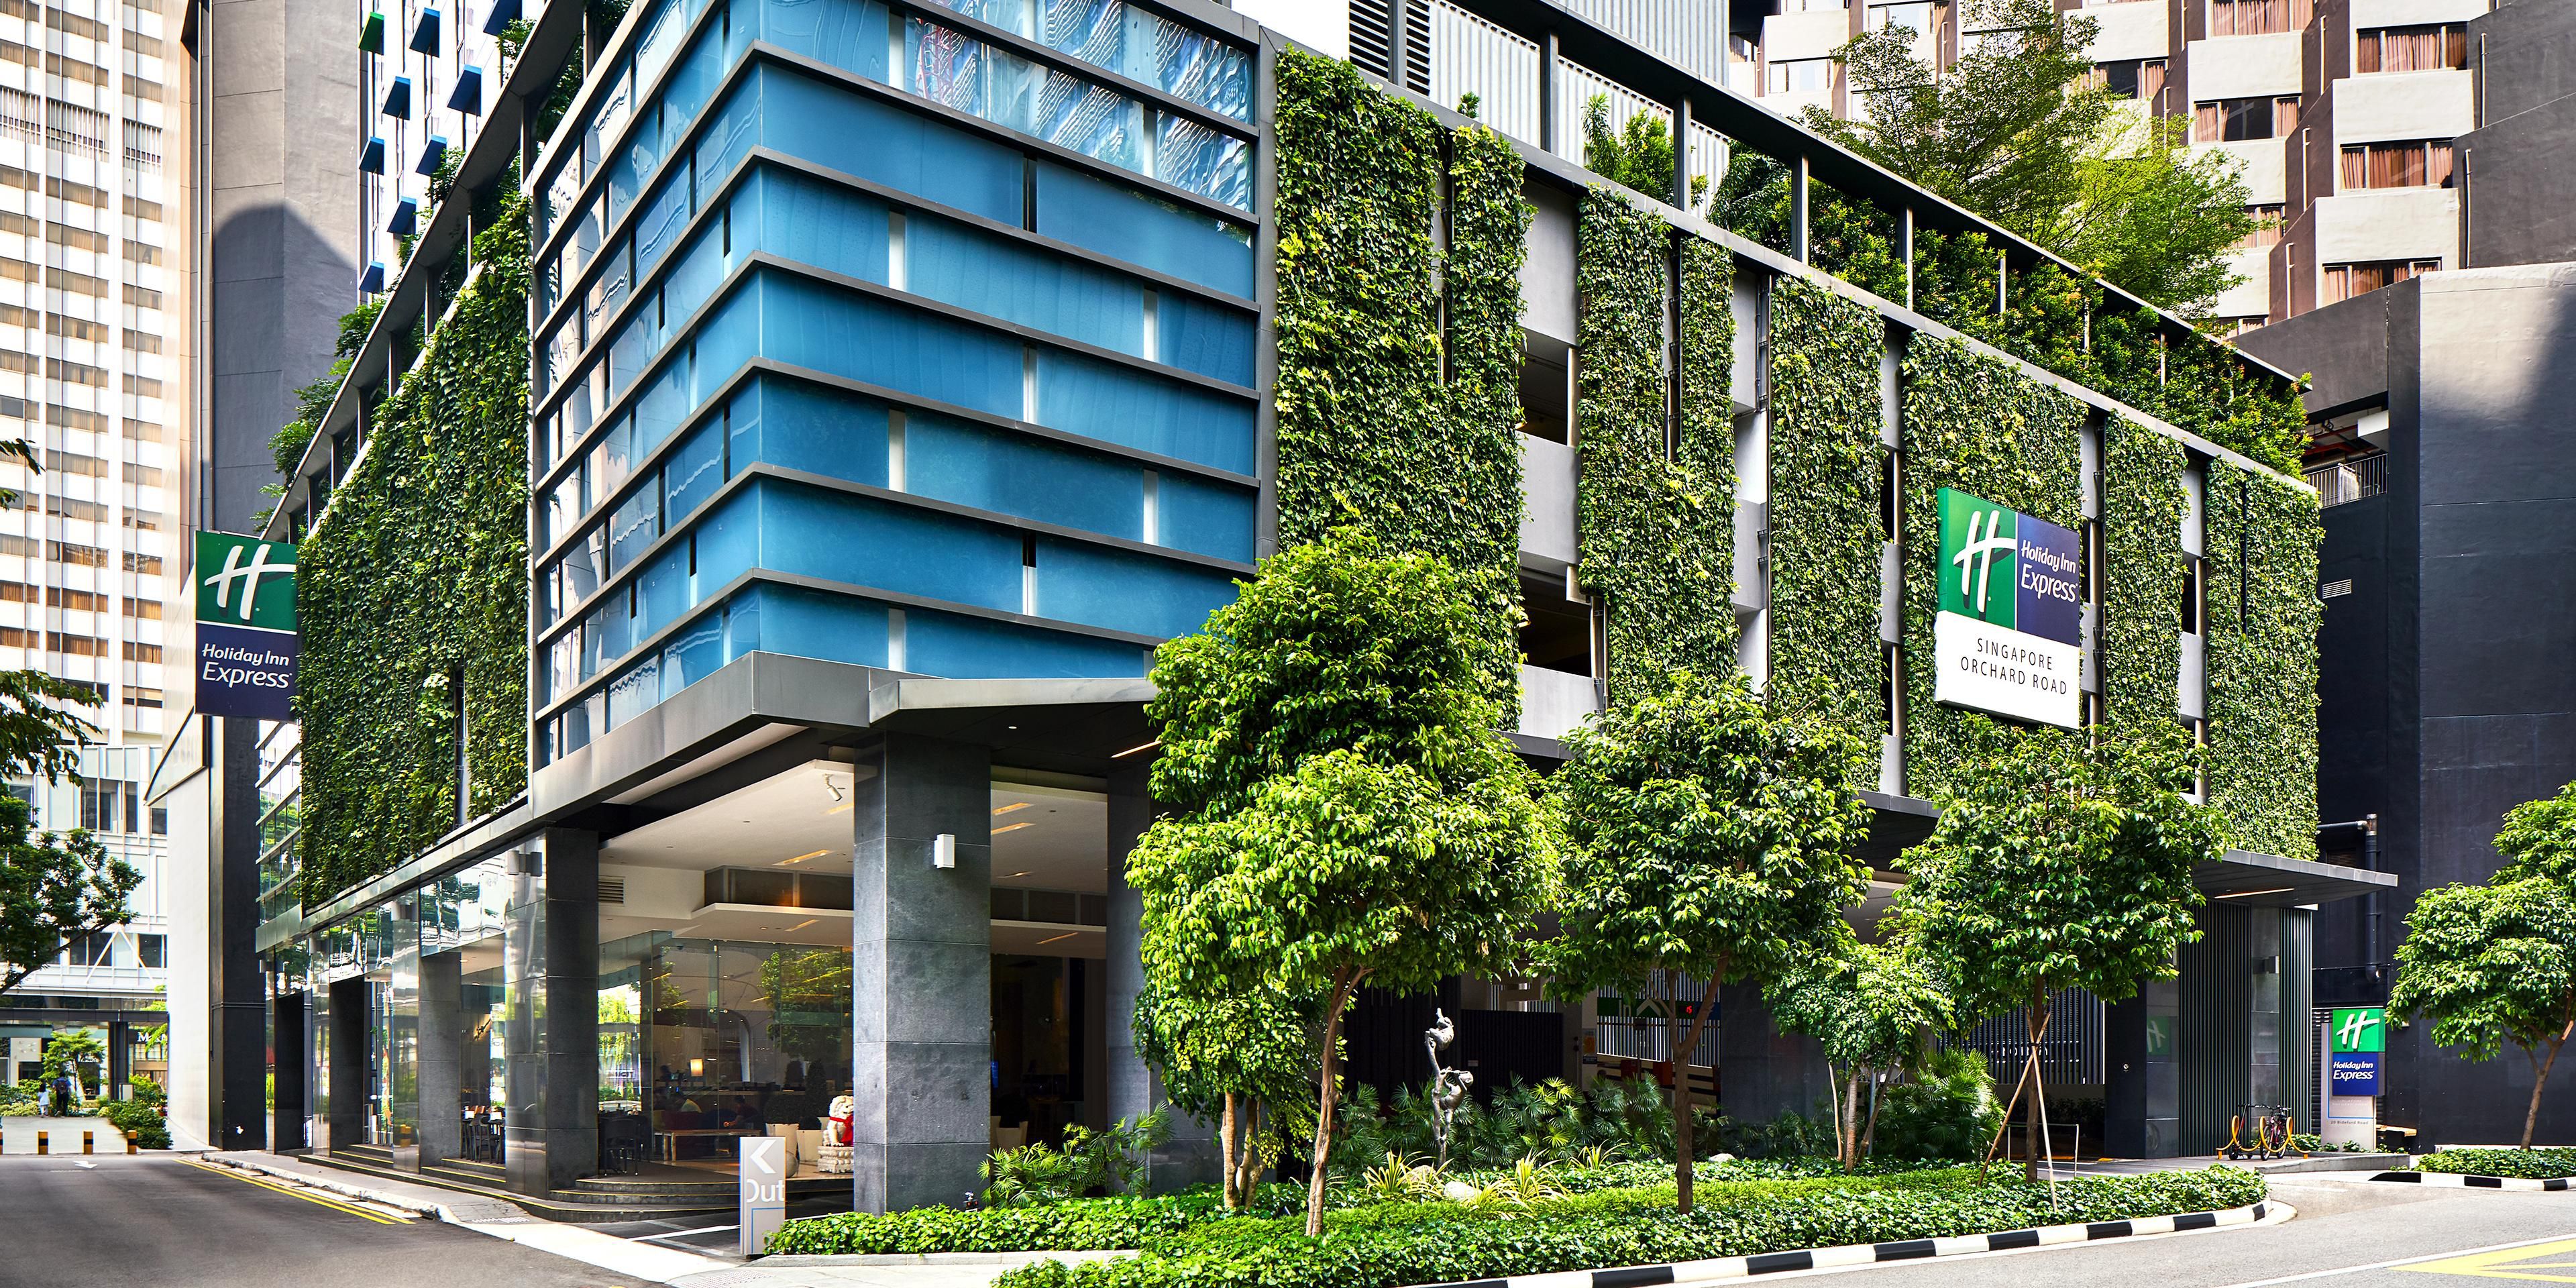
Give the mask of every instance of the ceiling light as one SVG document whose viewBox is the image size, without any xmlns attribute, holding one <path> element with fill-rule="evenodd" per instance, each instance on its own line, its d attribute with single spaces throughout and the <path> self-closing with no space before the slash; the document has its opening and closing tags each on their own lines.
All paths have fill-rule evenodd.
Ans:
<svg viewBox="0 0 2576 1288">
<path fill-rule="evenodd" d="M 831 854 L 833 851 L 827 848 L 814 851 L 790 858 L 778 861 L 777 866 L 782 866 L 800 863 Z"/>
<path fill-rule="evenodd" d="M 1002 879 L 1015 879 L 1027 877 L 1033 874 L 1029 871 L 1021 871 L 1008 874 Z"/>
<path fill-rule="evenodd" d="M 1113 759 L 1125 758 L 1151 749 L 1160 745 L 1159 738 L 1147 742 L 1113 754 Z"/>
<path fill-rule="evenodd" d="M 1005 825 L 993 829 L 991 834 L 995 836 L 1035 826 L 1036 823 L 1024 821 Z"/>
<path fill-rule="evenodd" d="M 1015 811 L 1031 807 L 1032 802 L 1022 801 L 1016 801 L 992 808 L 991 814 L 997 817 Z"/>
<path fill-rule="evenodd" d="M 2296 887 L 2279 887 L 2275 888 L 2226 892 L 2215 895 L 2216 898 L 2238 898 L 2269 894 L 2283 893 L 2292 891 Z"/>
<path fill-rule="evenodd" d="M 1065 933 L 1038 941 L 1036 946 L 1042 946 L 1074 937 L 1082 932 L 1076 931 Z"/>
</svg>

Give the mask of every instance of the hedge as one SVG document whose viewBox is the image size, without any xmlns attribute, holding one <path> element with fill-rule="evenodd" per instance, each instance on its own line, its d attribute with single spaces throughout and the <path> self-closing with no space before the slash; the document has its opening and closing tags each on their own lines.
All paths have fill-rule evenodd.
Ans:
<svg viewBox="0 0 2576 1288">
<path fill-rule="evenodd" d="M 1926 1174 L 1914 1183 L 1759 1182 L 1711 1190 L 1687 1217 L 1674 1211 L 1671 1187 L 1611 1190 L 1540 1202 L 1528 1209 L 1469 1209 L 1443 1203 L 1393 1203 L 1330 1214 L 1322 1238 L 1307 1239 L 1295 1218 L 1250 1216 L 1214 1221 L 1152 1244 L 1137 1258 L 1069 1265 L 1047 1260 L 997 1278 L 997 1288 L 1134 1288 L 1257 1283 L 1270 1288 L 1370 1288 L 1646 1264 L 2241 1207 L 2263 1199 L 2265 1182 L 2250 1172 L 2227 1168 L 2060 1182 L 2054 1191 L 1973 1168 Z"/>
<path fill-rule="evenodd" d="M 2533 1149 L 2454 1147 L 2420 1157 L 2414 1162 L 2417 1171 L 2527 1179 L 2545 1179 L 2576 1176 L 2576 1147 L 2542 1147 Z"/>
</svg>

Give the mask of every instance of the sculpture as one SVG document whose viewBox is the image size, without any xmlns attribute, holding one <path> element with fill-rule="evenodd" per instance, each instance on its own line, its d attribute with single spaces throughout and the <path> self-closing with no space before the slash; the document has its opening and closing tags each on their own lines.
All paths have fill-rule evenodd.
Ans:
<svg viewBox="0 0 2576 1288">
<path fill-rule="evenodd" d="M 1455 1113 L 1466 1097 L 1474 1081 L 1474 1074 L 1466 1071 L 1443 1066 L 1440 1053 L 1455 1037 L 1455 1027 L 1445 1012 L 1435 1008 L 1435 1024 L 1425 1032 L 1426 1049 L 1433 1068 L 1433 1075 L 1429 1090 L 1434 1113 L 1434 1131 L 1437 1150 L 1436 1167 L 1444 1169 Z"/>
</svg>

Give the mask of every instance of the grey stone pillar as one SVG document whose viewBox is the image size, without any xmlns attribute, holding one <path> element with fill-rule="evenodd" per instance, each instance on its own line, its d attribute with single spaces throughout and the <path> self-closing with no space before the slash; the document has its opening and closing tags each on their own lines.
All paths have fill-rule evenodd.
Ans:
<svg viewBox="0 0 2576 1288">
<path fill-rule="evenodd" d="M 591 832 L 551 828 L 543 834 L 541 848 L 513 857 L 513 890 L 505 933 L 507 988 L 505 1162 L 510 1190 L 538 1196 L 597 1170 L 597 836 Z"/>
<path fill-rule="evenodd" d="M 274 1152 L 300 1151 L 307 1142 L 308 997 L 304 992 L 287 992 L 275 997 L 272 1004 L 271 1053 L 274 1092 L 271 1111 L 270 1149 Z"/>
<path fill-rule="evenodd" d="M 462 1040 L 463 1026 L 461 953 L 449 951 L 425 955 L 420 959 L 418 1065 L 419 1162 L 426 1167 L 462 1155 Z"/>
<path fill-rule="evenodd" d="M 328 1139 L 316 1143 L 326 1148 L 364 1143 L 370 1031 L 369 983 L 363 976 L 335 981 L 328 986 L 327 1113 Z"/>
<path fill-rule="evenodd" d="M 1728 1118 L 1749 1123 L 1768 1121 L 1785 1112 L 1816 1114 L 1831 1102 L 1831 1080 L 1819 1045 L 1813 1038 L 1780 1032 L 1757 988 L 1739 985 L 1721 985 L 1719 1013 L 1719 1086 L 1721 1107 Z"/>
<path fill-rule="evenodd" d="M 989 751 L 981 747 L 892 733 L 873 757 L 875 773 L 857 782 L 854 815 L 854 1047 L 853 1200 L 856 1211 L 875 1212 L 962 1202 L 983 1185 L 977 1170 L 990 1148 L 991 1030 L 991 796 Z M 954 867 L 936 867 L 939 836 L 954 836 Z"/>
<path fill-rule="evenodd" d="M 1107 1116 L 1113 1121 L 1138 1117 L 1164 1107 L 1168 1101 L 1158 1076 L 1136 1053 L 1131 1021 L 1143 983 L 1141 959 L 1141 897 L 1124 881 L 1126 858 L 1155 816 L 1147 784 L 1148 768 L 1139 764 L 1112 774 L 1107 808 L 1109 868 L 1106 961 Z M 1175 1112 L 1171 1140 L 1148 1159 L 1146 1183 L 1152 1192 L 1168 1192 L 1220 1179 L 1220 1162 L 1211 1125 Z"/>
</svg>

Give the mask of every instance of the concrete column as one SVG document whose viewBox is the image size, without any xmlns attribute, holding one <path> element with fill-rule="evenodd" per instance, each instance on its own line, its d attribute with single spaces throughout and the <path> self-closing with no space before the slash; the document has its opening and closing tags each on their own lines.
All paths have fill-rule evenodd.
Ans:
<svg viewBox="0 0 2576 1288">
<path fill-rule="evenodd" d="M 258 721 L 242 718 L 224 718 L 216 738 L 219 760 L 208 837 L 208 893 L 211 1123 L 219 1149 L 266 1149 L 266 1098 L 268 1002 L 266 979 L 255 943 L 258 914 Z"/>
<path fill-rule="evenodd" d="M 962 1202 L 982 1187 L 978 1167 L 991 1148 L 988 1118 L 991 1097 L 990 764 L 987 748 L 893 733 L 873 756 L 875 773 L 857 782 L 854 815 L 854 1046 L 853 1203 L 863 1213 Z M 953 838 L 953 867 L 937 867 L 942 836 Z"/>
<path fill-rule="evenodd" d="M 1779 1031 L 1757 987 L 1722 984 L 1718 1017 L 1720 1101 L 1727 1118 L 1749 1123 L 1768 1121 L 1784 1112 L 1815 1114 L 1831 1100 L 1831 1080 L 1819 1044 L 1812 1038 Z"/>
<path fill-rule="evenodd" d="M 2177 992 L 2174 980 L 2150 982 L 2137 997 L 2106 1007 L 2105 1051 L 2106 1095 L 2105 1151 L 2115 1157 L 2145 1158 L 2176 1157 L 2181 1153 L 2178 1114 L 2179 1073 L 2175 1048 Z"/>
<path fill-rule="evenodd" d="M 597 1157 L 597 836 L 592 832 L 549 828 L 538 849 L 513 857 L 513 889 L 505 935 L 507 988 L 505 1162 L 510 1190 L 539 1195 L 595 1172 Z"/>
<path fill-rule="evenodd" d="M 418 1062 L 419 1162 L 429 1166 L 462 1155 L 461 1089 L 463 1085 L 461 1053 L 463 1028 L 461 953 L 450 951 L 424 955 L 420 960 Z"/>
<path fill-rule="evenodd" d="M 128 1021 L 113 1019 L 107 1025 L 106 1050 L 106 1068 L 102 1071 L 103 1085 L 100 1093 L 107 1101 L 128 1099 L 127 1083 L 131 1076 L 131 1056 L 132 1028 Z"/>
<path fill-rule="evenodd" d="M 273 998 L 270 1041 L 274 1091 L 271 1112 L 270 1149 L 279 1153 L 304 1148 L 307 1130 L 308 994 L 292 991 Z"/>
<path fill-rule="evenodd" d="M 1108 802 L 1109 854 L 1105 1024 L 1108 1104 L 1107 1115 L 1113 1121 L 1138 1117 L 1167 1105 L 1166 1095 L 1158 1077 L 1136 1054 L 1131 1021 L 1143 984 L 1141 960 L 1141 896 L 1129 888 L 1124 878 L 1127 857 L 1155 815 L 1147 784 L 1148 767 L 1139 765 L 1112 773 Z M 1168 1192 L 1220 1179 L 1221 1166 L 1214 1140 L 1214 1126 L 1174 1113 L 1172 1139 L 1148 1159 L 1146 1183 L 1152 1192 Z"/>
<path fill-rule="evenodd" d="M 365 1126 L 370 1028 L 368 981 L 363 977 L 352 977 L 329 984 L 328 1071 L 327 1140 L 319 1143 L 327 1147 L 359 1144 L 365 1141 Z"/>
</svg>

